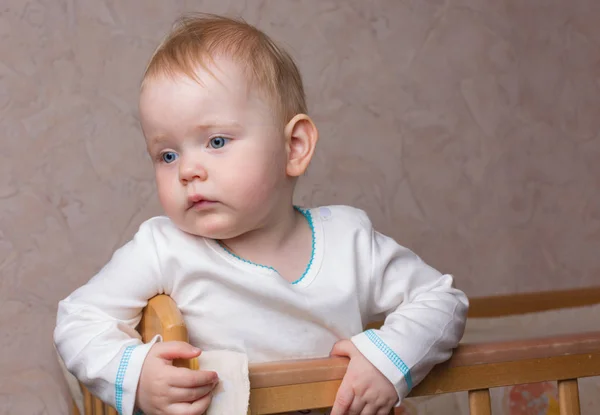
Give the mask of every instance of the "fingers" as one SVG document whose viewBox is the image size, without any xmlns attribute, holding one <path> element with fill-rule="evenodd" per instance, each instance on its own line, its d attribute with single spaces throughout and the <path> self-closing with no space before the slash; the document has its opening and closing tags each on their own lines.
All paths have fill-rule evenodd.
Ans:
<svg viewBox="0 0 600 415">
<path fill-rule="evenodd" d="M 172 403 L 179 403 L 183 402 L 192 403 L 204 397 L 212 392 L 218 382 L 217 382 L 199 387 L 191 388 L 180 388 L 178 387 L 172 388 L 169 394 L 169 398 Z"/>
<path fill-rule="evenodd" d="M 167 367 L 164 371 L 168 370 L 169 386 L 183 388 L 196 388 L 204 386 L 215 385 L 218 381 L 218 376 L 216 372 L 212 371 L 192 370 L 185 368 Z"/>
<path fill-rule="evenodd" d="M 156 343 L 152 348 L 156 348 L 156 352 L 157 356 L 165 360 L 171 361 L 175 359 L 189 359 L 197 357 L 201 354 L 201 350 L 193 346 L 188 343 L 179 341 L 170 341 L 172 342 Z"/>
<path fill-rule="evenodd" d="M 190 405 L 190 414 L 199 415 L 200 415 L 204 414 L 207 410 L 211 402 L 212 398 L 211 394 L 209 394 L 204 397 L 194 402 Z"/>
<path fill-rule="evenodd" d="M 333 347 L 330 353 L 331 356 L 340 356 L 352 358 L 352 356 L 356 353 L 357 349 L 351 341 L 344 339 L 346 340 L 341 340 L 336 343 Z"/>
<path fill-rule="evenodd" d="M 355 396 L 353 390 L 344 377 L 338 391 L 330 415 L 346 415 L 351 406 Z"/>
<path fill-rule="evenodd" d="M 376 401 L 376 411 L 373 413 L 376 415 L 389 415 L 394 413 L 393 411 L 392 413 L 395 404 L 395 400 L 394 402 L 390 401 L 380 401 L 377 403 Z"/>
<path fill-rule="evenodd" d="M 394 404 L 389 400 L 374 396 L 372 393 L 367 393 L 361 396 L 355 392 L 353 400 L 347 413 L 349 415 L 390 415 Z"/>
<path fill-rule="evenodd" d="M 205 413 L 209 406 L 213 397 L 209 394 L 204 397 L 191 403 L 182 403 L 174 404 L 169 407 L 169 413 L 175 415 L 201 415 Z"/>
<path fill-rule="evenodd" d="M 363 399 L 359 399 L 355 396 L 347 412 L 348 415 L 374 415 L 374 412 L 368 407 L 366 407 L 366 403 Z"/>
</svg>

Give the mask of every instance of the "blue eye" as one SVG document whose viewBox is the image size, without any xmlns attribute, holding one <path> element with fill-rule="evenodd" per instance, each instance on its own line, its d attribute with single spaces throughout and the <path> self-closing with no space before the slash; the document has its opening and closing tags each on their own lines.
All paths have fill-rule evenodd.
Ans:
<svg viewBox="0 0 600 415">
<path fill-rule="evenodd" d="M 169 151 L 168 152 L 162 153 L 161 156 L 162 161 L 163 161 L 168 164 L 174 162 L 178 157 L 178 156 L 175 152 Z"/>
<path fill-rule="evenodd" d="M 216 149 L 220 149 L 231 139 L 227 138 L 218 136 L 211 139 L 210 138 L 209 144 L 212 148 Z"/>
</svg>

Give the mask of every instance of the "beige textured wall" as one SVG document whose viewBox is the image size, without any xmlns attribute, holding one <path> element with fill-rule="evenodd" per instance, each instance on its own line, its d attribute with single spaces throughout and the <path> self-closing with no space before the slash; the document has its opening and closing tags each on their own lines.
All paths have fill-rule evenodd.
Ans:
<svg viewBox="0 0 600 415">
<path fill-rule="evenodd" d="M 184 11 L 196 10 L 240 14 L 289 46 L 304 74 L 312 114 L 320 129 L 322 139 L 317 157 L 298 194 L 299 201 L 310 204 L 343 203 L 366 208 L 379 228 L 413 249 L 438 268 L 455 274 L 459 285 L 472 295 L 599 284 L 600 272 L 600 162 L 600 3 L 596 0 L 446 0 L 312 1 L 2 0 L 0 14 L 0 414 L 65 414 L 67 403 L 50 342 L 57 301 L 87 280 L 147 217 L 160 212 L 154 193 L 151 170 L 136 120 L 136 87 L 148 56 L 175 16 Z"/>
</svg>

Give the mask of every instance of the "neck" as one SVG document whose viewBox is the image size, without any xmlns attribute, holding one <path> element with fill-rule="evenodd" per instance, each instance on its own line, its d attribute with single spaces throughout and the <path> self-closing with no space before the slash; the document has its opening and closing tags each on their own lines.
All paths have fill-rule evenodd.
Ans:
<svg viewBox="0 0 600 415">
<path fill-rule="evenodd" d="M 272 212 L 268 215 L 267 222 L 258 228 L 233 238 L 219 241 L 226 246 L 229 250 L 243 258 L 259 263 L 265 261 L 265 257 L 269 257 L 285 248 L 293 238 L 296 230 L 301 226 L 304 219 L 298 211 L 290 204 L 284 208 L 276 212 Z"/>
</svg>

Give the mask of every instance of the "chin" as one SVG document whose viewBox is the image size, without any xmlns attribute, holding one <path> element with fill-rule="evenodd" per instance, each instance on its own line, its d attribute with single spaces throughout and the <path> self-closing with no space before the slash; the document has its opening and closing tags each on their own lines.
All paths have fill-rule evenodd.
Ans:
<svg viewBox="0 0 600 415">
<path fill-rule="evenodd" d="M 198 236 L 211 239 L 220 240 L 224 240 L 234 238 L 243 233 L 238 231 L 232 224 L 222 223 L 222 221 L 205 219 L 200 223 L 189 223 L 179 226 L 185 232 Z"/>
</svg>

